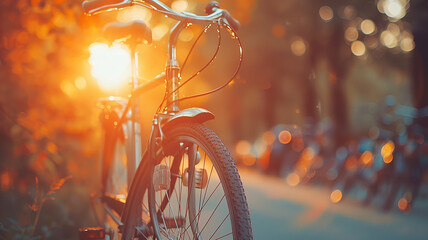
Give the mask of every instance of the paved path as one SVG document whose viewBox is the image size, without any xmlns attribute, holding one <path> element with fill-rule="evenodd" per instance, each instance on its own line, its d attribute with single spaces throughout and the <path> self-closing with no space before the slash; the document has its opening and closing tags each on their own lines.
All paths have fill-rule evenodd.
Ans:
<svg viewBox="0 0 428 240">
<path fill-rule="evenodd" d="M 373 207 L 363 207 L 359 202 L 344 198 L 340 203 L 335 204 L 329 201 L 330 194 L 327 189 L 309 186 L 289 187 L 282 179 L 271 177 L 261 174 L 256 171 L 247 169 L 239 169 L 243 181 L 251 214 L 254 235 L 256 239 L 366 239 L 428 239 L 428 204 L 426 199 L 415 203 L 415 208 L 408 214 L 402 212 L 397 209 L 387 213 L 381 211 Z"/>
</svg>

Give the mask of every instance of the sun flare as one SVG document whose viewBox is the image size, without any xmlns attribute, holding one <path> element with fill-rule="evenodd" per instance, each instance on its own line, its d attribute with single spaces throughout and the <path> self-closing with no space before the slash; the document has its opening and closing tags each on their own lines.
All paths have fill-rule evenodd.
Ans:
<svg viewBox="0 0 428 240">
<path fill-rule="evenodd" d="M 99 86 L 103 91 L 110 91 L 118 89 L 126 84 L 131 75 L 131 64 L 130 55 L 127 49 L 118 45 L 114 45 L 110 47 L 108 45 L 99 43 L 94 43 L 89 47 L 90 55 L 89 62 L 92 67 L 91 73 L 94 78 L 96 78 Z"/>
</svg>

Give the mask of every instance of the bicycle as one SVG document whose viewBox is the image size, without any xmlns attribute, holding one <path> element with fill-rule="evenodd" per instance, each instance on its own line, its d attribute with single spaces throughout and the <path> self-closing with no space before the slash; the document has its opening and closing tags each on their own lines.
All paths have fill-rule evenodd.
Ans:
<svg viewBox="0 0 428 240">
<path fill-rule="evenodd" d="M 143 42 L 151 42 L 151 30 L 142 20 L 129 23 L 113 23 L 106 26 L 104 32 L 109 40 L 125 39 L 131 51 L 132 77 L 132 93 L 130 99 L 110 98 L 101 100 L 101 115 L 104 138 L 102 152 L 102 191 L 97 198 L 102 205 L 105 213 L 104 222 L 97 220 L 104 228 L 84 228 L 79 231 L 81 239 L 108 238 L 117 238 L 120 234 L 122 239 L 212 239 L 232 238 L 237 239 L 252 239 L 252 231 L 249 212 L 243 187 L 238 172 L 231 156 L 219 137 L 202 123 L 214 118 L 213 113 L 201 108 L 180 109 L 180 102 L 193 97 L 203 96 L 222 89 L 236 76 L 242 61 L 242 47 L 236 34 L 239 24 L 227 11 L 220 8 L 217 2 L 211 2 L 205 9 L 207 17 L 184 12 L 178 13 L 157 0 L 136 1 L 132 0 L 93 0 L 82 3 L 83 11 L 89 15 L 138 5 L 163 14 L 179 22 L 171 29 L 168 46 L 168 58 L 165 71 L 147 83 L 139 84 L 137 75 L 138 57 L 136 53 L 136 45 Z M 240 62 L 234 75 L 229 82 L 211 91 L 189 97 L 180 98 L 178 90 L 187 83 L 214 60 L 215 55 L 206 66 L 197 73 L 180 84 L 180 68 L 176 54 L 176 45 L 179 33 L 190 24 L 206 25 L 202 35 L 211 24 L 216 24 L 220 39 L 220 27 L 225 27 L 238 42 L 240 49 Z M 145 152 L 142 151 L 139 114 L 141 109 L 136 100 L 142 93 L 165 82 L 166 86 L 165 95 L 153 119 L 150 136 Z M 115 186 L 114 177 L 118 175 L 123 178 L 125 172 L 127 181 L 119 188 Z M 105 219 L 115 223 L 119 227 L 111 228 Z M 120 159 L 126 151 L 126 164 Z M 127 190 L 127 195 L 125 200 L 121 189 Z"/>
</svg>

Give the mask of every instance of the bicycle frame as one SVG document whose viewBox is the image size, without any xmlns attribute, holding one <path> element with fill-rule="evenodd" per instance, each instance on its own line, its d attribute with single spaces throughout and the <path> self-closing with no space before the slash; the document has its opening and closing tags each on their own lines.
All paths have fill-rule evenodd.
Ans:
<svg viewBox="0 0 428 240">
<path fill-rule="evenodd" d="M 179 102 L 180 67 L 177 58 L 177 52 L 176 47 L 179 35 L 190 23 L 203 24 L 208 24 L 217 22 L 224 14 L 223 10 L 218 9 L 208 16 L 198 16 L 185 13 L 178 13 L 156 0 L 140 2 L 132 2 L 132 3 L 164 14 L 179 21 L 170 31 L 168 46 L 168 57 L 165 68 L 165 72 L 157 76 L 153 79 L 143 84 L 139 85 L 138 70 L 138 55 L 135 46 L 130 46 L 131 54 L 131 66 L 132 72 L 131 85 L 132 93 L 125 107 L 121 110 L 117 121 L 115 121 L 112 131 L 116 136 L 123 130 L 129 130 L 128 143 L 130 146 L 129 152 L 133 153 L 127 160 L 127 172 L 128 192 L 133 182 L 137 167 L 145 154 L 148 154 L 148 168 L 154 167 L 156 156 L 156 144 L 163 140 L 163 135 L 162 128 L 167 125 L 172 124 L 181 120 L 201 123 L 214 118 L 213 114 L 205 109 L 195 108 L 181 110 Z M 137 100 L 141 94 L 153 88 L 162 84 L 166 84 L 166 108 L 160 112 L 156 112 L 152 122 L 152 127 L 147 148 L 144 153 L 141 141 L 140 124 L 139 120 L 140 110 Z M 106 208 L 107 212 L 119 226 L 123 223 L 110 211 Z M 112 5 L 104 9 L 97 9 L 96 12 L 106 11 L 112 9 Z M 126 213 L 124 213 L 121 218 L 124 219 Z"/>
</svg>

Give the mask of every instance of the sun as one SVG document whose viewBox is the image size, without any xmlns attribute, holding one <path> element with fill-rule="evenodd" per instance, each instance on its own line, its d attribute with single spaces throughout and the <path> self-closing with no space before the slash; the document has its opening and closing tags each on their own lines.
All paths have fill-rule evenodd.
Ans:
<svg viewBox="0 0 428 240">
<path fill-rule="evenodd" d="M 127 83 L 131 76 L 131 61 L 129 51 L 124 47 L 120 45 L 112 45 L 110 48 L 108 45 L 100 43 L 94 43 L 89 47 L 90 55 L 89 62 L 92 67 L 91 73 L 94 78 L 96 78 L 99 86 L 102 90 L 107 92 L 116 90 L 122 87 Z"/>
</svg>

